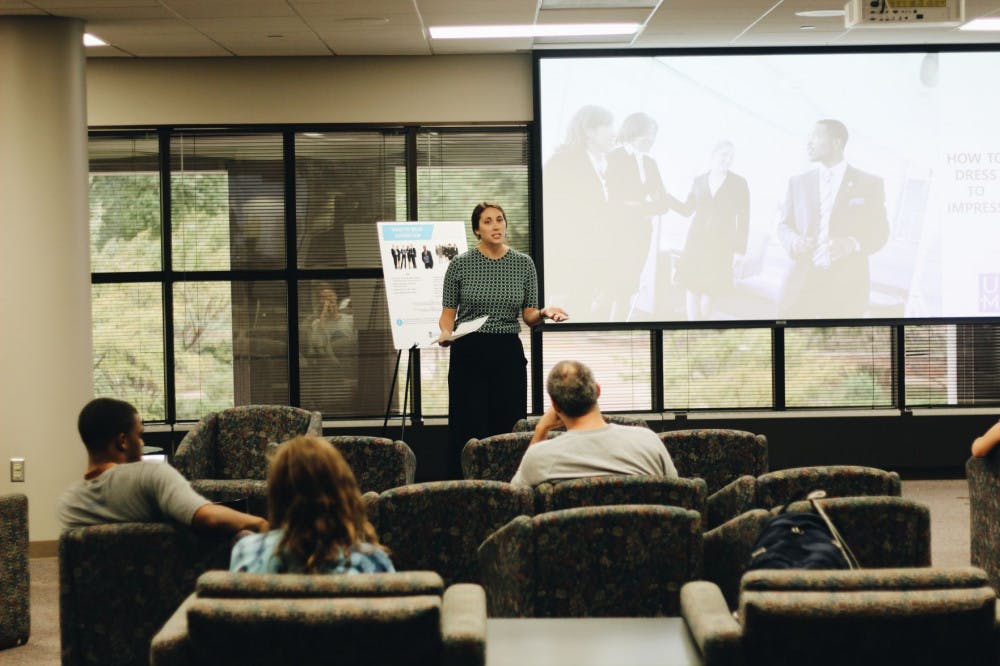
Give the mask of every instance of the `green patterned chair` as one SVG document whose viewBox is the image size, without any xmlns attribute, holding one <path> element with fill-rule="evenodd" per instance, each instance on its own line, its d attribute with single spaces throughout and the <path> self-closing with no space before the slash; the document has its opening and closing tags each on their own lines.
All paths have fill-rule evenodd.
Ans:
<svg viewBox="0 0 1000 666">
<path fill-rule="evenodd" d="M 928 567 L 931 563 L 930 538 L 930 512 L 926 505 L 902 497 L 847 497 L 822 500 L 826 512 L 863 568 Z M 705 579 L 717 584 L 731 607 L 735 607 L 740 585 L 756 541 L 765 522 L 780 509 L 769 511 L 757 509 L 745 513 L 705 533 L 704 538 Z M 796 502 L 788 506 L 788 511 L 814 512 L 810 502 Z"/>
<path fill-rule="evenodd" d="M 985 570 L 995 590 L 1000 590 L 1000 453 L 994 451 L 985 457 L 972 457 L 966 463 L 970 508 L 971 564 Z"/>
<path fill-rule="evenodd" d="M 648 504 L 683 507 L 704 514 L 707 494 L 707 487 L 703 479 L 681 479 L 640 476 L 608 475 L 539 484 L 534 490 L 535 514 L 585 506 L 600 506 L 626 504 Z"/>
<path fill-rule="evenodd" d="M 346 665 L 418 665 L 481 666 L 485 663 L 486 607 L 484 592 L 478 585 L 460 584 L 446 588 L 440 576 L 432 572 L 418 572 L 341 575 L 272 574 L 237 574 L 211 571 L 198 579 L 196 591 L 185 600 L 151 642 L 152 666 L 243 666 L 247 664 Z"/>
<path fill-rule="evenodd" d="M 516 472 L 533 436 L 532 432 L 498 434 L 480 439 L 472 438 L 464 446 L 461 453 L 461 463 L 464 479 L 473 479 L 509 482 Z"/>
<path fill-rule="evenodd" d="M 902 488 L 898 473 L 870 467 L 847 465 L 800 467 L 774 471 L 757 477 L 754 492 L 754 503 L 756 508 L 770 509 L 804 498 L 813 490 L 824 490 L 827 497 L 876 496 L 901 496 Z"/>
<path fill-rule="evenodd" d="M 22 494 L 0 495 L 0 587 L 3 591 L 3 602 L 0 606 L 0 649 L 22 645 L 28 641 L 31 627 L 30 613 L 28 548 L 29 539 L 28 526 L 28 498 Z"/>
<path fill-rule="evenodd" d="M 63 665 L 136 666 L 148 664 L 151 639 L 195 586 L 198 576 L 209 569 L 228 569 L 231 545 L 229 538 L 203 535 L 173 524 L 120 523 L 65 530 L 59 538 L 60 623 Z"/>
<path fill-rule="evenodd" d="M 281 442 L 299 435 L 322 435 L 322 418 L 321 413 L 288 406 L 252 405 L 235 407 L 206 415 L 185 435 L 173 457 L 172 464 L 191 482 L 194 489 L 210 500 L 229 503 L 246 502 L 240 508 L 260 516 L 266 516 L 266 480 L 268 463 L 267 454 L 268 444 Z"/>
<path fill-rule="evenodd" d="M 679 589 L 684 583 L 702 577 L 702 539 L 701 516 L 697 512 L 677 507 L 645 505 L 619 505 L 575 508 L 516 518 L 489 537 L 478 550 L 490 617 L 606 617 L 679 615 Z"/>
<path fill-rule="evenodd" d="M 680 476 L 687 478 L 701 478 L 706 481 L 708 489 L 707 511 L 704 527 L 710 529 L 754 507 L 755 478 L 768 471 L 768 449 L 766 436 L 740 430 L 722 429 L 689 429 L 657 433 L 666 447 Z"/>
<path fill-rule="evenodd" d="M 396 487 L 414 483 L 417 460 L 414 452 L 405 442 L 380 437 L 344 435 L 324 438 L 339 450 L 353 471 L 361 492 L 380 492 Z"/>
<path fill-rule="evenodd" d="M 774 664 L 844 665 L 859 666 L 958 664 L 965 666 L 996 664 L 996 595 L 982 570 L 969 567 L 948 569 L 923 568 L 842 570 L 762 570 L 748 573 L 742 580 L 737 617 L 733 615 L 720 589 L 709 581 L 686 583 L 681 592 L 681 610 L 705 666 L 770 666 Z"/>
<path fill-rule="evenodd" d="M 645 427 L 643 428 L 651 429 L 647 421 L 639 417 L 630 416 L 618 414 L 601 414 L 606 422 L 621 425 Z M 514 425 L 512 429 L 513 433 L 529 432 L 533 432 L 541 417 L 528 417 L 530 418 L 519 419 Z M 554 430 L 565 430 L 560 425 Z"/>
<path fill-rule="evenodd" d="M 399 487 L 383 492 L 369 504 L 369 516 L 383 544 L 390 550 L 397 571 L 425 570 L 436 571 L 447 584 L 463 582 L 477 583 L 481 580 L 476 550 L 488 536 L 517 516 L 533 513 L 533 494 L 531 489 L 517 487 L 505 482 L 476 480 L 457 480 L 420 483 Z"/>
</svg>

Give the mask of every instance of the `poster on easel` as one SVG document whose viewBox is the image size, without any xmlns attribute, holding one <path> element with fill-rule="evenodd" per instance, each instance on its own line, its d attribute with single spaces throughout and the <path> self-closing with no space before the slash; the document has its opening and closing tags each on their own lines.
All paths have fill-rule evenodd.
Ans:
<svg viewBox="0 0 1000 666">
<path fill-rule="evenodd" d="M 467 250 L 465 223 L 452 221 L 431 222 L 377 222 L 379 245 L 394 346 L 397 351 L 414 347 L 427 347 L 435 343 L 440 333 L 438 323 L 441 313 L 444 276 L 451 260 Z"/>
</svg>

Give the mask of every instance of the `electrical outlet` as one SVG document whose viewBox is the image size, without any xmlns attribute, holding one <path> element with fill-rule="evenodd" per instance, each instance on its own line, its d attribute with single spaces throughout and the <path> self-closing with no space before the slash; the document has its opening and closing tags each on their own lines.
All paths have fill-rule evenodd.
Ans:
<svg viewBox="0 0 1000 666">
<path fill-rule="evenodd" d="M 13 482 L 25 482 L 25 460 L 22 458 L 12 458 L 10 461 L 10 480 Z"/>
</svg>

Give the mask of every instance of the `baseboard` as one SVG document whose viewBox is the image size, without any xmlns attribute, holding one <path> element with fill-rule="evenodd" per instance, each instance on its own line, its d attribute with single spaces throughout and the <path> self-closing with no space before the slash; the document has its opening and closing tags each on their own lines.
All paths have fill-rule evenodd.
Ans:
<svg viewBox="0 0 1000 666">
<path fill-rule="evenodd" d="M 28 554 L 29 558 L 37 558 L 56 557 L 58 554 L 58 540 L 51 540 L 49 541 L 30 541 L 28 547 Z"/>
</svg>

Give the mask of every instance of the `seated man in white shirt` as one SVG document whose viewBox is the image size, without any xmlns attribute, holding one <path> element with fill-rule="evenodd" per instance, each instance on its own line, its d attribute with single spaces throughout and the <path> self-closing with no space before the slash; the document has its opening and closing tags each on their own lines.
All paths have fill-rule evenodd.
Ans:
<svg viewBox="0 0 1000 666">
<path fill-rule="evenodd" d="M 552 368 L 547 378 L 547 389 L 552 405 L 536 426 L 533 438 L 511 483 L 523 486 L 536 486 L 542 483 L 593 476 L 616 475 L 642 475 L 677 478 L 678 474 L 665 446 L 654 432 L 644 427 L 609 424 L 602 417 L 598 403 L 600 389 L 588 367 L 578 361 L 561 361 Z M 566 428 L 567 433 L 548 440 L 549 430 L 561 424 Z"/>
<path fill-rule="evenodd" d="M 143 439 L 143 423 L 135 407 L 126 402 L 110 398 L 98 398 L 88 403 L 79 414 L 78 429 L 88 453 L 88 465 L 84 476 L 66 491 L 58 501 L 57 514 L 62 527 L 67 529 L 107 523 L 175 521 L 201 531 L 235 535 L 243 530 L 267 532 L 268 524 L 264 519 L 213 503 L 193 490 L 190 484 L 177 470 L 166 464 L 142 461 Z"/>
</svg>

